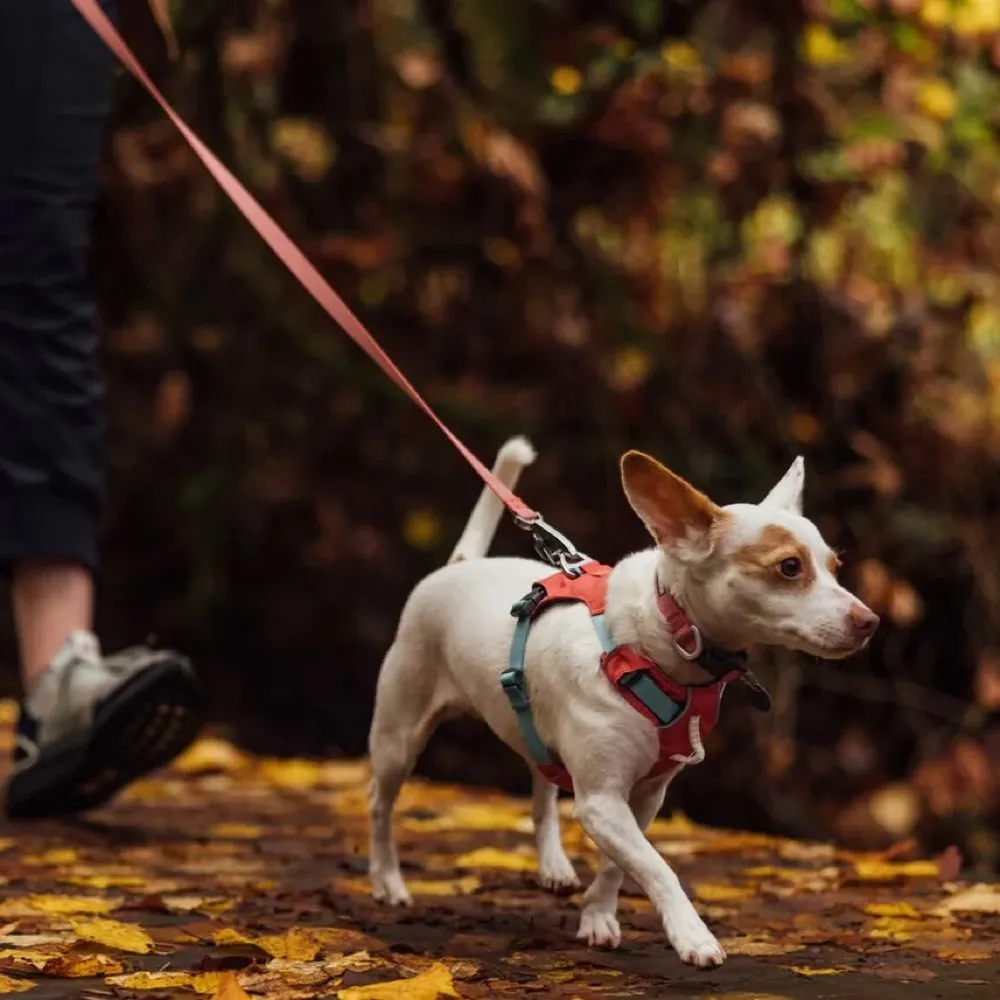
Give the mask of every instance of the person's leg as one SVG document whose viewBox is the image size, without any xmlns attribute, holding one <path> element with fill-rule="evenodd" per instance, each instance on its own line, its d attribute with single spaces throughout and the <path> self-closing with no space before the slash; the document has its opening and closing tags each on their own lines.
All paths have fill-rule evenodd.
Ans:
<svg viewBox="0 0 1000 1000">
<path fill-rule="evenodd" d="M 79 631 L 90 631 L 92 627 L 94 598 L 93 578 L 89 570 L 77 564 L 47 559 L 21 559 L 14 566 L 12 584 L 15 623 L 18 639 L 22 682 L 25 690 L 31 690 L 70 634 Z"/>
<path fill-rule="evenodd" d="M 198 691 L 188 662 L 175 654 L 138 648 L 105 658 L 92 632 L 94 574 L 98 560 L 98 528 L 104 493 L 104 447 L 103 390 L 95 309 L 87 278 L 87 254 L 104 129 L 110 106 L 113 58 L 67 0 L 0 0 L 0 563 L 10 571 L 25 693 L 12 778 L 7 788 L 6 811 L 13 816 L 63 814 L 102 804 L 127 782 L 168 761 L 187 745 L 198 730 Z M 104 0 L 112 14 L 115 0 Z"/>
</svg>

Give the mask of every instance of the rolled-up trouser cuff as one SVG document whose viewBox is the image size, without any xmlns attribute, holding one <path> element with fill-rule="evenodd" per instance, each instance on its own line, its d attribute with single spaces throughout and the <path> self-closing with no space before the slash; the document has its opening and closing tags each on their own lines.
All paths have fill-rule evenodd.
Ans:
<svg viewBox="0 0 1000 1000">
<path fill-rule="evenodd" d="M 79 564 L 96 573 L 99 561 L 98 546 L 99 512 L 84 501 L 57 495 L 47 490 L 18 487 L 0 481 L 0 565 L 8 572 L 17 561 L 25 559 L 48 559 Z"/>
</svg>

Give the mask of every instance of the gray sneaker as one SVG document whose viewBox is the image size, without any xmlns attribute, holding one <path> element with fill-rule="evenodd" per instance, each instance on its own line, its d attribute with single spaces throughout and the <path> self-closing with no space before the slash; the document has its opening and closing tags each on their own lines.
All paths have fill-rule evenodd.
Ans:
<svg viewBox="0 0 1000 1000">
<path fill-rule="evenodd" d="M 103 805 L 127 784 L 169 763 L 193 741 L 202 726 L 202 696 L 189 660 L 174 652 L 137 646 L 103 657 L 96 637 L 89 632 L 73 632 L 23 701 L 17 730 L 13 772 L 6 791 L 6 814 L 12 818 L 66 816 Z"/>
</svg>

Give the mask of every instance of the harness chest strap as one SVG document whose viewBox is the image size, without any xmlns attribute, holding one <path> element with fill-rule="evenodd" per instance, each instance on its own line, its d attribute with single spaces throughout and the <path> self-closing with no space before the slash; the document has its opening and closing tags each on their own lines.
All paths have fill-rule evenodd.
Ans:
<svg viewBox="0 0 1000 1000">
<path fill-rule="evenodd" d="M 720 703 L 727 683 L 741 674 L 735 669 L 706 686 L 688 687 L 677 684 L 652 661 L 628 646 L 615 646 L 605 620 L 605 602 L 610 566 L 588 561 L 574 578 L 560 572 L 536 583 L 530 592 L 513 606 L 511 613 L 517 619 L 507 667 L 501 675 L 501 683 L 514 711 L 523 741 L 542 774 L 560 787 L 572 791 L 572 782 L 567 769 L 554 759 L 535 728 L 524 670 L 526 644 L 532 621 L 549 605 L 562 602 L 581 602 L 587 606 L 602 649 L 601 666 L 610 683 L 632 707 L 658 727 L 660 745 L 658 758 L 649 776 L 658 775 L 682 765 L 700 763 L 704 758 L 703 740 L 718 721 Z"/>
</svg>

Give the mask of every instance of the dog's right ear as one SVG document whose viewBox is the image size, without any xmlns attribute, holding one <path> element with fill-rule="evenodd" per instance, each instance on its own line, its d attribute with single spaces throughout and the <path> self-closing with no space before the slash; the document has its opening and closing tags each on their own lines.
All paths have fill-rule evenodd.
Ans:
<svg viewBox="0 0 1000 1000">
<path fill-rule="evenodd" d="M 710 554 L 714 539 L 714 529 L 724 516 L 724 512 L 706 496 L 650 456 L 633 449 L 621 458 L 621 476 L 626 497 L 657 543 L 687 561 L 695 561 Z"/>
</svg>

